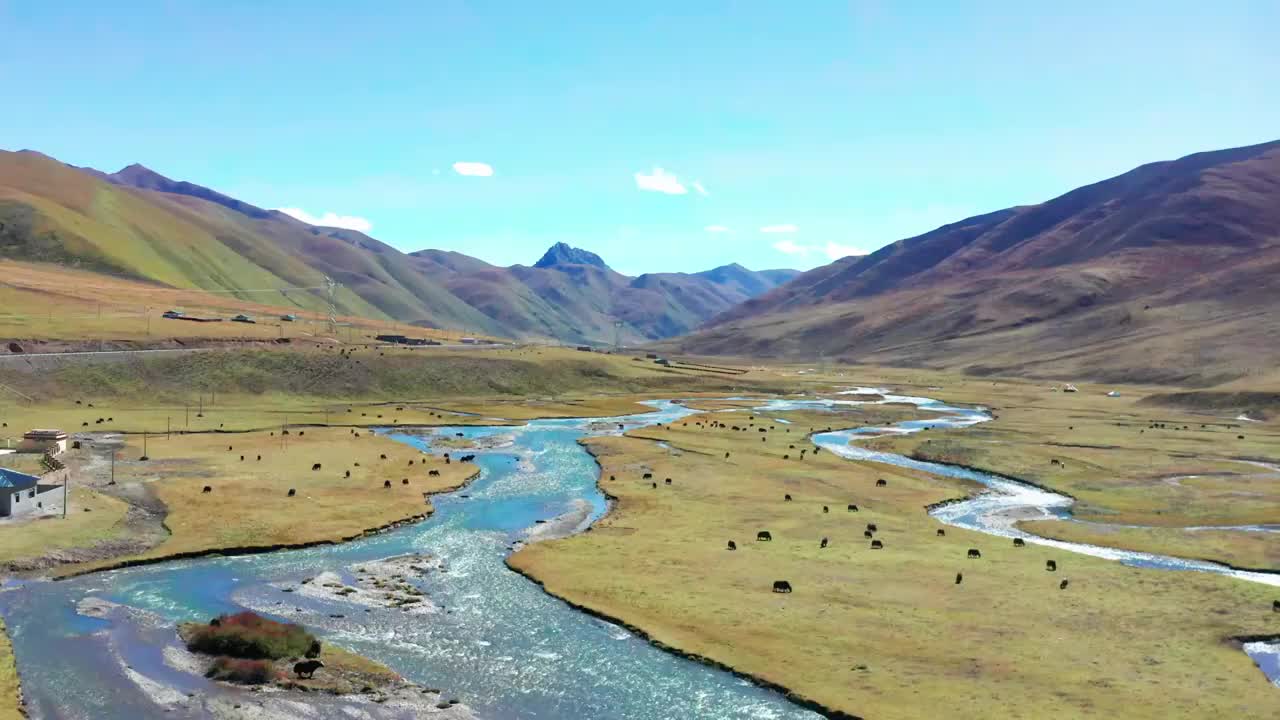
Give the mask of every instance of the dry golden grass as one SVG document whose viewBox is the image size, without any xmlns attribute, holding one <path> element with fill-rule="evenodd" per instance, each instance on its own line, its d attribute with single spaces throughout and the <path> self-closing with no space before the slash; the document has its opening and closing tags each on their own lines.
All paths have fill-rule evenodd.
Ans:
<svg viewBox="0 0 1280 720">
<path fill-rule="evenodd" d="M 1280 534 L 1222 529 L 1218 530 L 1151 527 L 1145 528 L 1051 521 L 1021 522 L 1022 529 L 1041 536 L 1082 543 L 1196 559 L 1206 559 L 1224 563 L 1240 568 L 1273 571 L 1280 567 Z"/>
<path fill-rule="evenodd" d="M 39 557 L 59 550 L 90 547 L 99 542 L 120 536 L 125 529 L 123 525 L 128 505 L 120 500 L 87 488 L 78 487 L 73 483 L 70 493 L 70 507 L 67 517 L 56 516 L 33 518 L 0 524 L 0 565 Z"/>
<path fill-rule="evenodd" d="M 1280 461 L 1280 423 L 1245 423 L 1222 417 L 1140 405 L 1138 401 L 1155 388 L 1124 388 L 1121 398 L 1108 398 L 1105 387 L 1081 386 L 1079 393 L 1052 392 L 1045 383 L 975 381 L 933 376 L 942 389 L 920 393 L 955 401 L 984 404 L 995 409 L 996 420 L 969 428 L 877 439 L 870 446 L 920 458 L 978 467 L 1040 484 L 1078 499 L 1073 511 L 1077 518 L 1094 522 L 1169 528 L 1169 532 L 1114 529 L 1044 523 L 1037 525 L 1055 537 L 1104 540 L 1101 544 L 1270 569 L 1280 568 L 1269 538 L 1230 533 L 1179 532 L 1182 527 L 1273 523 L 1280 519 L 1280 487 L 1276 472 L 1250 462 L 1258 460 Z M 1164 427 L 1151 428 L 1153 420 Z"/>
<path fill-rule="evenodd" d="M 192 289 L 182 289 L 49 265 L 0 260 L 0 277 L 5 278 L 0 293 L 0 337 L 60 340 L 157 341 L 174 338 L 272 340 L 282 337 L 302 340 L 332 338 L 344 341 L 368 342 L 369 335 L 398 334 L 455 343 L 464 333 L 458 331 L 429 329 L 386 320 L 358 317 L 341 317 L 337 334 L 329 332 L 328 316 L 317 312 L 258 303 Z M 170 309 L 181 310 L 192 316 L 229 318 L 242 312 L 259 321 L 255 324 L 225 322 L 201 323 L 162 319 L 161 314 Z M 286 313 L 299 317 L 296 322 L 283 322 L 279 318 Z"/>
<path fill-rule="evenodd" d="M 21 708 L 20 686 L 11 645 L 2 619 L 0 619 L 0 720 L 22 720 L 26 717 Z"/>
<path fill-rule="evenodd" d="M 460 486 L 478 470 L 473 464 L 445 463 L 403 444 L 362 430 L 358 439 L 346 429 L 311 428 L 285 436 L 265 433 L 185 435 L 148 443 L 149 462 L 138 462 L 142 444 L 134 437 L 119 455 L 130 462 L 117 463 L 117 482 L 139 481 L 149 485 L 168 509 L 165 523 L 172 534 L 168 540 L 142 554 L 125 560 L 141 560 L 230 549 L 262 548 L 342 541 L 368 530 L 424 515 L 431 509 L 424 495 Z M 65 569 L 75 573 L 118 563 L 119 559 Z M 440 477 L 428 477 L 428 470 L 439 470 Z M 288 497 L 289 489 L 296 489 L 296 497 Z"/>
<path fill-rule="evenodd" d="M 721 662 L 844 712 L 885 719 L 933 717 L 976 718 L 1142 718 L 1273 717 L 1280 712 L 1280 696 L 1229 637 L 1274 631 L 1273 589 L 1217 576 L 1149 571 L 1033 546 L 1015 549 L 1009 542 L 953 528 L 936 537 L 939 524 L 925 513 L 925 505 L 964 494 L 967 489 L 949 481 L 836 458 L 825 452 L 801 461 L 780 459 L 797 433 L 760 433 L 697 428 L 702 417 L 621 438 L 592 439 L 587 445 L 602 463 L 603 488 L 618 498 L 615 510 L 590 533 L 526 548 L 510 558 L 513 566 L 543 582 L 555 595 L 634 625 L 663 643 Z M 876 522 L 885 550 L 870 551 L 862 533 L 867 522 Z M 793 594 L 772 594 L 773 580 L 789 580 Z M 773 542 L 755 542 L 756 530 L 771 531 Z M 1059 573 L 1045 572 L 1046 559 L 1058 560 Z M 966 560 L 967 549 L 980 548 L 982 559 Z M 639 477 L 653 471 L 658 488 Z M 676 449 L 669 452 L 651 440 L 664 440 Z M 738 542 L 736 553 L 724 549 L 728 539 Z"/>
</svg>

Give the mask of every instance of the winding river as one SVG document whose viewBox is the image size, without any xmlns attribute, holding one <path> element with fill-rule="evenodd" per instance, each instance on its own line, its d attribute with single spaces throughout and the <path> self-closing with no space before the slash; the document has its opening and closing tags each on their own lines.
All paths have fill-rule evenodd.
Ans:
<svg viewBox="0 0 1280 720">
<path fill-rule="evenodd" d="M 520 427 L 441 428 L 439 435 L 392 434 L 393 438 L 430 451 L 433 438 L 457 432 L 495 446 L 477 455 L 482 474 L 463 490 L 433 497 L 436 513 L 427 521 L 348 544 L 243 557 L 197 559 L 102 573 L 66 581 L 13 583 L 0 592 L 0 607 L 14 642 L 30 711 L 35 719 L 120 720 L 211 717 L 205 706 L 187 698 L 230 692 L 165 662 L 166 647 L 174 645 L 171 623 L 249 608 L 303 623 L 332 640 L 385 663 L 411 679 L 462 700 L 484 718 L 818 718 L 815 714 L 731 674 L 660 651 L 617 626 L 579 613 L 505 567 L 504 557 L 536 522 L 569 513 L 587 501 L 592 521 L 607 510 L 596 484 L 598 465 L 577 442 L 580 437 L 676 420 L 694 411 L 667 401 L 654 401 L 654 412 L 611 419 L 534 421 Z M 981 482 L 993 491 L 933 511 L 943 522 L 1150 568 L 1219 573 L 1280 586 L 1280 576 L 1236 571 L 1218 565 L 1048 540 L 1017 531 L 1011 519 L 1030 513 L 1066 519 L 1071 499 L 1004 478 L 867 450 L 848 443 L 855 436 L 969 425 L 989 419 L 981 410 L 951 407 L 926 398 L 889 395 L 884 400 L 856 397 L 872 390 L 858 389 L 836 400 L 761 400 L 762 412 L 882 402 L 910 402 L 938 417 L 900 423 L 891 428 L 863 428 L 818 434 L 813 441 L 849 459 L 883 462 Z M 329 571 L 352 583 L 352 565 L 422 551 L 441 558 L 447 570 L 429 575 L 420 585 L 439 608 L 430 613 L 408 613 L 382 607 L 354 607 L 343 598 L 281 593 L 305 579 Z M 123 605 L 105 618 L 85 617 L 76 607 L 89 597 Z M 1275 646 L 1261 643 L 1249 650 L 1264 670 L 1280 665 Z"/>
</svg>

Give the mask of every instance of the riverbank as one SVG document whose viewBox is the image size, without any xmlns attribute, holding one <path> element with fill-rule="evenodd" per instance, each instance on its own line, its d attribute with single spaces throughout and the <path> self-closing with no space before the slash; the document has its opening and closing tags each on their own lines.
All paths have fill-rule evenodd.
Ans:
<svg viewBox="0 0 1280 720">
<path fill-rule="evenodd" d="M 169 534 L 154 546 L 138 553 L 57 568 L 55 574 L 63 577 L 101 570 L 213 554 L 244 554 L 343 542 L 418 520 L 430 514 L 429 496 L 461 487 L 479 471 L 475 465 L 432 457 L 375 433 L 339 428 L 292 429 L 289 435 L 273 432 L 234 435 L 187 435 L 146 441 L 132 436 L 107 447 L 125 460 L 114 463 L 115 490 L 153 496 L 164 512 L 159 516 Z M 81 452 L 95 453 L 92 445 Z"/>
<path fill-rule="evenodd" d="M 1280 560 L 1257 536 L 1182 531 L 1187 527 L 1259 525 L 1280 518 L 1280 473 L 1265 466 L 1278 463 L 1275 447 L 1280 447 L 1280 423 L 1254 423 L 1143 403 L 1142 398 L 1162 389 L 1127 388 L 1120 397 L 1107 397 L 1107 388 L 1081 384 L 1077 393 L 1054 391 L 1049 384 L 1004 381 L 953 383 L 937 394 L 957 402 L 980 402 L 993 409 L 994 420 L 971 428 L 882 437 L 868 442 L 867 447 L 925 460 L 977 468 L 1014 477 L 1077 499 L 1072 511 L 1077 519 L 1096 524 L 1100 535 L 1085 527 L 1046 523 L 1035 526 L 1047 536 L 1267 570 L 1280 570 Z M 1129 532 L 1123 526 L 1146 526 L 1151 531 Z"/>
<path fill-rule="evenodd" d="M 790 443 L 710 426 L 722 414 L 587 442 L 603 467 L 601 486 L 617 499 L 612 512 L 584 535 L 527 546 L 508 561 L 559 598 L 636 628 L 660 644 L 717 662 L 842 712 L 880 718 L 912 718 L 944 705 L 952 717 L 1058 717 L 1090 714 L 1144 718 L 1261 717 L 1280 712 L 1280 695 L 1228 639 L 1265 630 L 1271 621 L 1271 588 L 1209 575 L 1147 571 L 1037 546 L 1020 548 L 983 534 L 942 526 L 921 509 L 965 492 L 964 485 L 872 464 L 846 462 L 826 453 L 804 459 L 781 460 Z M 885 549 L 872 552 L 862 534 L 870 521 Z M 788 580 L 792 593 L 771 593 L 774 580 Z M 755 542 L 758 530 L 770 530 L 772 542 Z M 1058 573 L 1044 572 L 1048 559 L 1058 562 Z M 1045 688 L 1054 688 L 1054 703 L 1044 704 Z M 659 479 L 657 489 L 642 477 L 647 471 Z M 981 559 L 966 559 L 969 548 L 981 549 Z"/>
<path fill-rule="evenodd" d="M 21 720 L 26 717 L 22 707 L 21 688 L 12 648 L 4 622 L 0 618 L 0 720 Z"/>
</svg>

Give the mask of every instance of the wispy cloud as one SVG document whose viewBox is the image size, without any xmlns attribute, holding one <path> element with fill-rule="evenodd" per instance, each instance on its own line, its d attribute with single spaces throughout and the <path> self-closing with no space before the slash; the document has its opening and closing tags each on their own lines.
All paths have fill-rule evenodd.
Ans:
<svg viewBox="0 0 1280 720">
<path fill-rule="evenodd" d="M 452 167 L 456 173 L 466 176 L 483 177 L 489 177 L 494 175 L 494 171 L 492 166 L 486 163 L 480 162 L 464 162 L 460 161 L 454 163 Z"/>
<path fill-rule="evenodd" d="M 829 258 L 834 260 L 849 256 L 861 256 L 869 254 L 865 250 L 851 246 L 828 241 L 823 251 Z"/>
<path fill-rule="evenodd" d="M 691 185 L 697 193 L 703 196 L 709 196 L 710 194 L 705 188 L 701 182 L 695 180 Z"/>
<path fill-rule="evenodd" d="M 837 260 L 843 257 L 867 255 L 867 252 L 859 248 L 830 241 L 823 246 L 798 243 L 789 238 L 772 244 L 774 249 L 788 255 L 804 258 L 817 254 L 824 255 L 830 260 Z"/>
<path fill-rule="evenodd" d="M 788 255 L 797 255 L 802 256 L 807 255 L 811 252 L 812 248 L 808 246 L 798 244 L 788 238 L 773 244 L 775 249 Z"/>
<path fill-rule="evenodd" d="M 799 229 L 795 224 L 779 224 L 777 225 L 770 225 L 759 228 L 759 232 L 764 233 L 796 233 Z"/>
<path fill-rule="evenodd" d="M 705 232 L 718 233 L 722 233 L 733 232 L 729 227 L 722 225 L 709 225 L 704 228 Z"/>
<path fill-rule="evenodd" d="M 687 194 L 688 190 L 679 180 L 677 176 L 667 172 L 661 168 L 655 167 L 651 173 L 635 172 L 634 177 L 637 188 L 643 191 L 656 192 L 675 195 L 682 195 Z"/>
<path fill-rule="evenodd" d="M 277 208 L 278 211 L 310 225 L 328 227 L 335 227 L 354 230 L 367 233 L 372 229 L 373 225 L 371 221 L 362 217 L 341 215 L 331 212 L 325 212 L 319 216 L 314 216 L 300 208 Z"/>
</svg>

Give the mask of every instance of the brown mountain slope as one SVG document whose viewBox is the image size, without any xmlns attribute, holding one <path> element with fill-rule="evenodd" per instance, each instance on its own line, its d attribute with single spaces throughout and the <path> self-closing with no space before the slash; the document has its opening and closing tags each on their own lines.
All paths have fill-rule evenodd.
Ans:
<svg viewBox="0 0 1280 720">
<path fill-rule="evenodd" d="M 823 355 L 862 361 L 970 369 L 974 372 L 1011 372 L 1043 377 L 1081 374 L 1112 379 L 1138 378 L 1198 382 L 1244 376 L 1280 360 L 1280 141 L 1256 146 L 1196 154 L 1174 161 L 1150 164 L 1035 206 L 1013 208 L 968 219 L 891 245 L 863 258 L 846 258 L 810 272 L 715 319 L 706 330 L 670 343 L 684 351 L 806 357 Z"/>
<path fill-rule="evenodd" d="M 616 337 L 626 343 L 644 342 L 689 332 L 711 318 L 795 275 L 794 271 L 778 270 L 758 273 L 734 264 L 699 273 L 652 273 L 633 278 L 613 271 L 595 254 L 557 242 L 534 266 L 496 267 L 461 254 L 428 249 L 410 254 L 423 272 L 433 273 L 445 283 L 451 292 L 519 336 L 539 336 L 571 341 L 611 344 Z"/>
</svg>

